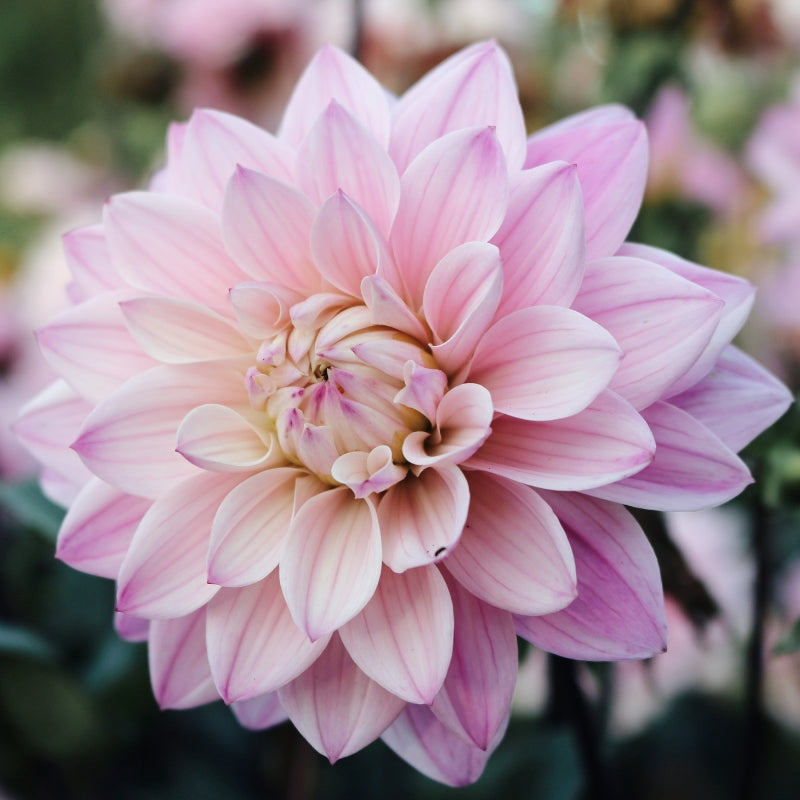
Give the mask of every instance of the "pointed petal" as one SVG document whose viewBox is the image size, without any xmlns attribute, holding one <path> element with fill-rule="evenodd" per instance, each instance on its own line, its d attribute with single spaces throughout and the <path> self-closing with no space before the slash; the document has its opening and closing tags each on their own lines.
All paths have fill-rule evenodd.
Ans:
<svg viewBox="0 0 800 800">
<path fill-rule="evenodd" d="M 622 354 L 612 336 L 599 325 L 573 310 L 554 306 L 538 306 L 519 310 L 501 319 L 490 328 L 476 349 L 468 379 L 484 386 L 490 391 L 495 410 L 517 417 L 530 420 L 548 420 L 566 418 L 585 409 L 607 386 L 617 368 Z"/>
<path fill-rule="evenodd" d="M 192 115 L 185 130 L 182 142 L 179 171 L 186 192 L 217 212 L 221 208 L 227 183 L 238 164 L 285 181 L 291 181 L 294 154 L 290 148 L 266 131 L 242 118 L 213 109 L 196 109 Z"/>
<path fill-rule="evenodd" d="M 478 780 L 491 754 L 503 738 L 508 720 L 506 719 L 487 749 L 482 749 L 466 742 L 442 724 L 426 706 L 408 704 L 395 721 L 384 733 L 381 738 L 395 753 L 420 772 L 432 779 L 454 787 L 466 786 Z"/>
<path fill-rule="evenodd" d="M 587 491 L 591 495 L 637 507 L 667 511 L 689 511 L 718 505 L 738 495 L 753 479 L 745 464 L 709 430 L 687 413 L 667 403 L 659 402 L 641 412 L 656 439 L 656 450 L 653 462 L 643 470 L 619 482 Z"/>
<path fill-rule="evenodd" d="M 115 579 L 135 530 L 151 503 L 143 498 L 127 495 L 97 479 L 89 481 L 69 508 L 59 531 L 56 553 L 56 557 L 73 567 L 87 573 Z"/>
<path fill-rule="evenodd" d="M 585 248 L 583 197 L 575 165 L 557 161 L 526 170 L 511 180 L 508 210 L 502 225 L 491 241 L 499 247 L 503 265 L 503 295 L 498 312 L 499 318 L 519 309 L 537 305 L 569 306 L 577 293 L 583 276 Z"/>
<path fill-rule="evenodd" d="M 478 125 L 494 125 L 511 170 L 519 170 L 525 157 L 525 127 L 512 68 L 506 53 L 493 41 L 477 43 L 462 50 L 433 69 L 405 93 L 393 109 L 393 122 L 391 152 L 401 174 L 419 152 L 436 139 L 452 131 Z"/>
<path fill-rule="evenodd" d="M 203 473 L 188 479 L 160 496 L 145 515 L 137 529 L 119 571 L 117 598 L 117 611 L 154 619 L 183 616 L 205 605 L 220 588 L 207 583 L 206 556 L 213 517 L 222 499 L 242 478 Z"/>
<path fill-rule="evenodd" d="M 497 308 L 503 288 L 503 269 L 497 247 L 481 242 L 468 242 L 448 252 L 435 266 L 426 284 L 423 296 L 423 308 L 426 319 L 434 335 L 435 344 L 431 349 L 440 368 L 452 376 L 470 361 L 477 345 L 489 326 Z"/>
<path fill-rule="evenodd" d="M 366 607 L 339 632 L 350 655 L 363 672 L 393 694 L 408 702 L 430 704 L 443 683 L 451 659 L 453 636 L 453 609 L 449 592 L 442 576 L 433 564 L 397 574 L 384 567 L 377 590 Z"/>
<path fill-rule="evenodd" d="M 279 131 L 279 138 L 292 146 L 298 146 L 319 117 L 333 98 L 366 127 L 384 148 L 388 145 L 390 126 L 389 100 L 386 91 L 358 62 L 334 46 L 327 44 L 318 50 L 298 82 L 286 109 Z"/>
<path fill-rule="evenodd" d="M 147 192 L 131 192 L 112 197 L 105 206 L 104 225 L 109 249 L 114 265 L 124 279 L 133 286 L 149 292 L 194 301 L 224 312 L 227 306 L 227 289 L 247 278 L 227 254 L 221 239 L 219 217 L 206 208 L 176 195 Z"/>
<path fill-rule="evenodd" d="M 557 490 L 582 490 L 614 482 L 640 471 L 652 461 L 655 451 L 655 442 L 647 424 L 629 403 L 614 393 L 606 390 L 582 412 L 561 420 L 534 422 L 501 416 L 493 422 L 491 435 L 469 462 L 469 466 L 497 474 L 528 485 Z"/>
<path fill-rule="evenodd" d="M 263 730 L 274 726 L 286 720 L 288 716 L 280 702 L 277 691 L 245 700 L 232 703 L 230 707 L 239 723 L 244 727 L 250 730 Z"/>
<path fill-rule="evenodd" d="M 207 631 L 209 660 L 215 683 L 220 694 L 226 702 L 241 701 L 273 691 L 297 677 L 319 657 L 327 643 L 327 635 L 313 643 L 294 623 L 281 593 L 277 572 L 253 585 L 242 588 L 223 588 L 209 604 Z"/>
<path fill-rule="evenodd" d="M 208 581 L 225 586 L 241 586 L 251 584 L 265 577 L 278 565 L 280 554 L 292 518 L 296 479 L 304 474 L 301 470 L 286 467 L 267 469 L 248 478 L 229 493 L 220 505 L 213 522 L 208 555 Z"/>
<path fill-rule="evenodd" d="M 689 370 L 707 346 L 720 320 L 723 303 L 715 294 L 677 276 L 653 263 L 630 257 L 613 257 L 590 262 L 587 266 L 584 280 L 573 307 L 605 328 L 621 346 L 624 355 L 609 386 L 639 409 L 645 408 L 662 397 L 666 389 Z"/>
<path fill-rule="evenodd" d="M 370 217 L 382 234 L 388 235 L 399 201 L 400 183 L 397 171 L 387 152 L 365 127 L 333 99 L 318 119 L 298 150 L 296 173 L 299 187 L 318 205 L 339 191 L 343 191 L 364 209 L 369 209 Z"/>
<path fill-rule="evenodd" d="M 309 242 L 310 232 L 315 210 L 310 200 L 293 187 L 276 179 L 238 166 L 228 185 L 222 212 L 222 235 L 228 251 L 239 266 L 254 279 L 274 283 L 298 291 L 319 289 L 319 277 L 313 263 Z"/>
<path fill-rule="evenodd" d="M 119 301 L 128 295 L 124 293 L 104 294 L 61 312 L 44 327 L 37 331 L 38 344 L 50 367 L 63 378 L 82 396 L 93 402 L 101 400 L 120 386 L 130 377 L 154 365 L 153 359 L 146 355 L 130 333 L 120 310 Z"/>
<path fill-rule="evenodd" d="M 314 640 L 338 628 L 358 613 L 367 603 L 377 587 L 381 566 L 381 544 L 376 512 L 369 498 L 362 500 L 355 499 L 347 487 L 339 487 L 311 497 L 297 512 L 290 527 L 280 565 L 280 581 L 287 603 L 298 626 Z"/>
<path fill-rule="evenodd" d="M 669 399 L 671 403 L 697 419 L 733 451 L 737 452 L 783 415 L 793 401 L 791 393 L 781 382 L 746 354 L 732 346 L 728 346 L 710 373 L 702 380 L 686 391 Z"/>
<path fill-rule="evenodd" d="M 569 604 L 575 596 L 575 565 L 566 536 L 556 516 L 538 494 L 531 489 L 501 478 L 482 473 L 469 473 L 471 497 L 469 513 L 461 539 L 445 563 L 451 574 L 470 592 L 490 604 L 515 613 L 540 614 L 557 610 Z"/>
<path fill-rule="evenodd" d="M 156 699 L 162 709 L 186 709 L 220 699 L 211 677 L 206 649 L 206 610 L 202 608 L 186 616 L 177 619 L 155 620 L 150 624 L 148 654 L 151 682 Z"/>
<path fill-rule="evenodd" d="M 486 750 L 508 717 L 517 678 L 517 640 L 511 614 L 487 604 L 470 594 L 451 578 L 448 583 L 454 607 L 455 627 L 453 654 L 445 681 L 430 708 L 437 718 L 451 730 L 481 749 Z"/>
<path fill-rule="evenodd" d="M 77 439 L 72 446 L 92 472 L 102 479 L 128 493 L 153 498 L 160 496 L 164 489 L 185 477 L 196 473 L 196 468 L 175 451 L 177 429 L 186 414 L 197 405 L 199 399 L 230 405 L 247 405 L 247 396 L 244 389 L 244 374 L 224 361 L 204 364 L 159 366 L 133 378 L 94 409 L 84 421 Z"/>
<path fill-rule="evenodd" d="M 381 530 L 384 563 L 397 573 L 439 560 L 447 555 L 457 543 L 466 520 L 469 503 L 469 490 L 466 479 L 458 466 L 442 465 L 423 471 L 418 477 L 410 473 L 403 482 L 398 484 L 385 493 L 378 507 L 378 518 Z"/>
<path fill-rule="evenodd" d="M 614 660 L 648 658 L 665 650 L 667 632 L 659 568 L 655 555 L 645 535 L 630 513 L 620 505 L 569 493 L 542 492 L 543 496 L 555 511 L 567 532 L 577 565 L 578 597 L 562 611 L 542 616 L 516 617 L 517 634 L 546 650 L 570 658 L 582 660 Z"/>
<path fill-rule="evenodd" d="M 472 128 L 451 133 L 435 141 L 418 155 L 401 178 L 401 198 L 390 240 L 406 290 L 401 293 L 413 309 L 419 308 L 427 280 L 436 263 L 453 248 L 468 241 L 488 241 L 500 226 L 507 205 L 507 170 L 502 151 L 492 128 Z"/>
<path fill-rule="evenodd" d="M 404 701 L 388 692 L 365 675 L 353 662 L 338 637 L 334 635 L 325 651 L 315 663 L 295 680 L 279 690 L 279 697 L 295 726 L 316 750 L 326 756 L 332 763 L 361 749 L 374 740 L 392 723 L 405 705 Z"/>
<path fill-rule="evenodd" d="M 587 248 L 586 257 L 591 260 L 613 254 L 625 239 L 638 212 L 643 197 L 648 167 L 648 151 L 646 131 L 643 123 L 620 113 L 613 109 L 609 115 L 601 110 L 576 116 L 539 131 L 529 139 L 525 164 L 527 168 L 558 160 L 576 164 L 584 198 Z"/>
<path fill-rule="evenodd" d="M 420 341 L 425 341 L 429 338 L 428 333 L 417 317 L 409 308 L 398 293 L 398 289 L 402 290 L 402 282 L 398 280 L 392 282 L 381 274 L 377 274 L 363 278 L 361 285 L 361 291 L 364 302 L 372 313 L 375 324 L 381 324 L 392 327 L 413 337 Z"/>
<path fill-rule="evenodd" d="M 120 307 L 133 337 L 142 349 L 152 358 L 165 363 L 189 363 L 248 354 L 254 349 L 229 320 L 201 305 L 167 298 L 149 297 L 122 301 Z"/>
</svg>

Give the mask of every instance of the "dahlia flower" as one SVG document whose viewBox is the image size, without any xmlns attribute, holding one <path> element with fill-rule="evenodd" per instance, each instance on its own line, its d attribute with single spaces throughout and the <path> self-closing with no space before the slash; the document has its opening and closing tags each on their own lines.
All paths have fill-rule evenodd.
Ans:
<svg viewBox="0 0 800 800">
<path fill-rule="evenodd" d="M 623 243 L 642 198 L 648 162 L 644 128 L 625 108 L 609 106 L 577 115 L 527 138 L 514 81 L 505 52 L 489 41 L 455 54 L 396 100 L 351 58 L 328 45 L 318 52 L 296 87 L 276 136 L 232 116 L 204 109 L 170 130 L 167 163 L 148 191 L 120 194 L 107 201 L 102 224 L 66 235 L 74 305 L 38 332 L 39 344 L 61 378 L 25 408 L 16 429 L 45 465 L 47 486 L 68 507 L 56 555 L 80 570 L 117 579 L 117 627 L 130 638 L 147 639 L 153 691 L 161 707 L 184 708 L 223 698 L 246 727 L 263 728 L 287 718 L 332 762 L 379 738 L 424 774 L 456 786 L 474 781 L 504 733 L 517 671 L 517 635 L 550 652 L 581 659 L 639 659 L 665 650 L 666 631 L 658 564 L 644 534 L 623 504 L 659 509 L 692 509 L 724 502 L 752 480 L 735 452 L 782 413 L 790 401 L 783 386 L 730 343 L 753 301 L 751 285 L 652 248 Z"/>
</svg>

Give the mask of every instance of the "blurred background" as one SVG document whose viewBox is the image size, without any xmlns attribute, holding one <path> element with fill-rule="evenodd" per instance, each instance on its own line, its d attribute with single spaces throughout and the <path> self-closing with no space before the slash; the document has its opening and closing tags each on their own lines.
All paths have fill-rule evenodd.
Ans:
<svg viewBox="0 0 800 800">
<path fill-rule="evenodd" d="M 645 203 L 631 237 L 750 279 L 761 286 L 753 315 L 738 342 L 797 390 L 800 383 L 800 3 L 795 0 L 220 0 L 1 0 L 0 40 L 0 800 L 331 798 L 507 798 L 778 799 L 800 797 L 800 416 L 795 408 L 743 454 L 759 481 L 728 507 L 707 512 L 639 515 L 661 561 L 670 627 L 670 651 L 648 662 L 607 665 L 574 664 L 525 648 L 510 731 L 475 787 L 447 790 L 414 772 L 379 742 L 332 767 L 287 724 L 259 734 L 243 730 L 220 703 L 191 711 L 160 712 L 150 694 L 145 647 L 123 641 L 114 633 L 112 583 L 75 572 L 52 558 L 61 512 L 37 487 L 35 465 L 7 430 L 21 405 L 50 380 L 31 332 L 63 305 L 66 276 L 59 237 L 73 227 L 98 221 L 104 197 L 142 185 L 162 160 L 166 126 L 198 106 L 223 107 L 273 129 L 296 78 L 318 45 L 328 40 L 356 55 L 388 88 L 400 93 L 447 54 L 478 38 L 496 37 L 512 57 L 530 130 L 603 101 L 628 104 L 648 123 L 652 163 Z"/>
</svg>

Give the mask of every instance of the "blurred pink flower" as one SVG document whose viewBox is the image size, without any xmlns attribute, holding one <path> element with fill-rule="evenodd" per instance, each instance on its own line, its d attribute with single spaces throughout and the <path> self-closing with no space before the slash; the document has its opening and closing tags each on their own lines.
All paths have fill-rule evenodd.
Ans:
<svg viewBox="0 0 800 800">
<path fill-rule="evenodd" d="M 581 659 L 643 658 L 664 650 L 666 631 L 658 564 L 645 536 L 622 503 L 663 510 L 699 508 L 727 501 L 752 480 L 735 452 L 786 410 L 790 397 L 777 381 L 729 343 L 748 313 L 753 289 L 747 282 L 625 240 L 646 184 L 647 150 L 644 126 L 622 107 L 608 106 L 572 117 L 527 139 L 508 58 L 495 43 L 480 43 L 455 54 L 396 101 L 354 60 L 330 46 L 319 51 L 294 91 L 277 136 L 223 113 L 202 110 L 170 131 L 168 162 L 149 191 L 116 195 L 106 206 L 103 224 L 74 232 L 65 240 L 75 305 L 39 331 L 39 344 L 61 378 L 25 408 L 16 430 L 60 482 L 59 497 L 69 504 L 56 554 L 79 569 L 118 580 L 118 630 L 148 640 L 153 688 L 162 707 L 183 708 L 223 697 L 247 727 L 264 727 L 289 717 L 306 738 L 334 762 L 378 737 L 425 774 L 454 786 L 474 781 L 503 735 L 517 672 L 516 633 L 549 651 Z"/>
</svg>

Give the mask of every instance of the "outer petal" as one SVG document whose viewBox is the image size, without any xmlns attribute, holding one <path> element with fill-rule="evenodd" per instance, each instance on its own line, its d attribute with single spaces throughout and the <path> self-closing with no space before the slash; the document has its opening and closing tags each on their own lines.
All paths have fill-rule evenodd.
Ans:
<svg viewBox="0 0 800 800">
<path fill-rule="evenodd" d="M 470 128 L 449 134 L 435 141 L 419 154 L 401 178 L 401 199 L 390 239 L 405 288 L 404 297 L 409 300 L 413 310 L 419 308 L 427 279 L 437 262 L 453 248 L 468 241 L 488 241 L 498 229 L 505 213 L 507 201 L 507 171 L 502 150 L 492 128 Z"/>
<path fill-rule="evenodd" d="M 116 578 L 121 564 L 137 526 L 150 506 L 150 501 L 125 494 L 94 477 L 89 481 L 69 508 L 60 529 L 56 551 L 56 557 L 79 570 L 103 577 Z"/>
<path fill-rule="evenodd" d="M 64 254 L 75 283 L 79 288 L 83 298 L 91 297 L 105 292 L 123 288 L 125 284 L 113 268 L 108 250 L 102 224 L 97 224 L 76 229 L 65 234 L 63 238 Z"/>
<path fill-rule="evenodd" d="M 539 131 L 528 140 L 526 168 L 557 160 L 576 163 L 584 197 L 587 250 L 586 255 L 589 260 L 613 254 L 624 240 L 639 210 L 644 192 L 648 167 L 647 137 L 644 124 L 612 108 L 611 113 L 598 112 L 580 115 Z"/>
<path fill-rule="evenodd" d="M 318 50 L 298 82 L 286 109 L 279 131 L 279 138 L 292 146 L 298 146 L 318 118 L 333 98 L 366 127 L 384 148 L 388 145 L 390 126 L 389 97 L 383 88 L 357 61 L 328 43 Z"/>
<path fill-rule="evenodd" d="M 244 727 L 251 730 L 260 730 L 272 727 L 286 720 L 288 716 L 280 702 L 277 691 L 246 700 L 232 703 L 231 708 L 238 722 Z"/>
<path fill-rule="evenodd" d="M 209 604 L 207 630 L 209 659 L 214 680 L 221 696 L 228 702 L 244 700 L 273 691 L 299 675 L 319 657 L 327 644 L 328 636 L 312 643 L 294 623 L 281 593 L 277 574 L 273 573 L 258 583 L 241 589 L 223 588 Z"/>
<path fill-rule="evenodd" d="M 150 625 L 148 653 L 151 681 L 155 697 L 162 709 L 185 709 L 220 699 L 212 680 L 206 650 L 206 610 L 202 608 L 186 616 L 175 619 L 153 621 Z"/>
<path fill-rule="evenodd" d="M 314 267 L 309 246 L 309 237 L 314 214 L 314 207 L 310 200 L 290 185 L 257 172 L 238 167 L 229 183 L 222 212 L 223 236 L 227 249 L 239 265 L 255 280 L 272 282 L 295 290 L 315 290 L 319 288 L 319 278 Z"/>
<path fill-rule="evenodd" d="M 431 707 L 436 717 L 452 731 L 459 734 L 468 742 L 484 750 L 488 748 L 508 717 L 517 677 L 517 640 L 511 614 L 480 601 L 451 579 L 448 584 L 454 604 L 455 628 L 453 655 L 447 676 Z"/>
<path fill-rule="evenodd" d="M 300 188 L 318 205 L 338 191 L 344 191 L 362 207 L 369 210 L 371 218 L 382 233 L 388 235 L 400 196 L 400 183 L 396 168 L 386 151 L 367 129 L 333 99 L 304 140 L 298 151 L 296 172 Z"/>
<path fill-rule="evenodd" d="M 449 571 L 468 591 L 490 604 L 515 613 L 530 614 L 544 614 L 563 608 L 575 598 L 575 565 L 567 538 L 557 518 L 546 504 L 533 490 L 501 478 L 482 473 L 469 473 L 471 497 L 469 515 L 459 544 L 445 562 Z"/>
<path fill-rule="evenodd" d="M 297 625 L 314 641 L 341 626 L 358 613 L 368 602 L 377 587 L 381 566 L 380 532 L 374 507 L 370 499 L 356 500 L 348 488 L 340 487 L 311 497 L 297 512 L 290 527 L 280 565 L 280 581 L 288 606 Z"/>
<path fill-rule="evenodd" d="M 409 704 L 395 721 L 384 733 L 381 738 L 394 752 L 426 776 L 451 786 L 458 787 L 474 783 L 481 775 L 490 755 L 503 738 L 507 724 L 507 718 L 486 750 L 482 749 L 466 742 L 442 724 L 426 706 Z"/>
<path fill-rule="evenodd" d="M 118 612 L 114 612 L 114 629 L 118 636 L 128 642 L 146 642 L 149 636 L 151 621 L 146 619 L 142 619 Z"/>
<path fill-rule="evenodd" d="M 247 278 L 225 252 L 220 234 L 219 217 L 206 208 L 175 195 L 139 192 L 114 195 L 105 206 L 104 227 L 113 263 L 125 280 L 133 286 L 154 293 L 198 302 L 221 311 L 226 309 L 228 288 Z"/>
<path fill-rule="evenodd" d="M 214 519 L 208 555 L 208 581 L 227 586 L 243 586 L 262 579 L 278 565 L 280 552 L 291 521 L 295 496 L 295 484 L 302 471 L 292 468 L 275 468 L 262 471 L 248 478 L 228 494 L 221 504 Z"/>
<path fill-rule="evenodd" d="M 583 197 L 575 165 L 557 161 L 526 170 L 512 178 L 507 215 L 491 242 L 499 247 L 504 269 L 503 295 L 498 312 L 499 318 L 519 309 L 541 304 L 569 306 L 577 293 L 583 276 L 585 248 Z"/>
<path fill-rule="evenodd" d="M 453 608 L 449 592 L 444 580 L 433 564 L 397 574 L 384 567 L 377 590 L 365 608 L 339 632 L 350 655 L 363 672 L 393 694 L 408 702 L 430 704 L 443 683 L 451 659 L 453 640 Z"/>
<path fill-rule="evenodd" d="M 666 622 L 658 563 L 647 538 L 629 512 L 620 505 L 592 499 L 576 494 L 542 492 L 543 496 L 552 507 L 564 525 L 576 558 L 578 585 L 578 596 L 568 607 L 556 613 L 540 616 L 517 617 L 515 621 L 518 634 L 544 649 L 566 657 L 583 660 L 618 660 L 650 657 L 666 650 Z"/>
<path fill-rule="evenodd" d="M 279 690 L 280 700 L 296 727 L 317 751 L 327 756 L 332 763 L 359 750 L 377 738 L 394 720 L 405 705 L 404 701 L 388 692 L 366 676 L 353 662 L 338 637 L 334 635 L 325 651 L 315 663 L 294 681 Z"/>
<path fill-rule="evenodd" d="M 179 168 L 184 188 L 193 196 L 217 212 L 221 208 L 227 182 L 238 165 L 249 168 L 285 181 L 291 180 L 294 155 L 291 149 L 261 128 L 239 117 L 219 111 L 208 109 L 199 109 L 194 111 L 185 131 L 182 143 Z"/>
<path fill-rule="evenodd" d="M 213 517 L 222 499 L 242 478 L 204 473 L 188 479 L 160 496 L 151 507 L 137 529 L 118 573 L 117 611 L 153 619 L 172 618 L 188 614 L 204 605 L 214 596 L 219 587 L 208 584 L 206 573 L 206 555 Z"/>
<path fill-rule="evenodd" d="M 600 326 L 573 310 L 554 306 L 537 306 L 515 312 L 501 319 L 490 328 L 477 347 L 468 376 L 470 381 L 484 386 L 490 391 L 495 410 L 528 420 L 547 420 L 564 418 L 582 411 L 606 388 L 620 361 L 621 351 L 611 335 Z"/>
<path fill-rule="evenodd" d="M 784 414 L 793 401 L 792 395 L 783 384 L 751 358 L 733 346 L 728 346 L 710 373 L 702 380 L 686 391 L 670 399 L 671 403 L 694 417 L 725 443 L 732 451 L 737 452 Z"/>
<path fill-rule="evenodd" d="M 609 331 L 623 349 L 623 358 L 609 386 L 639 409 L 644 408 L 662 397 L 666 389 L 687 372 L 708 345 L 721 317 L 724 302 L 714 294 L 642 259 L 626 257 L 613 257 L 592 262 L 587 265 L 586 274 L 573 308 L 589 317 Z"/>
<path fill-rule="evenodd" d="M 642 412 L 656 440 L 656 451 L 654 461 L 640 472 L 617 483 L 589 490 L 589 494 L 633 506 L 665 511 L 696 510 L 720 504 L 735 497 L 753 480 L 745 464 L 709 430 L 687 413 L 667 403 L 658 402 Z"/>
<path fill-rule="evenodd" d="M 385 493 L 378 507 L 378 515 L 381 531 L 384 563 L 397 573 L 434 562 L 448 554 L 460 537 L 467 515 L 469 504 L 469 489 L 466 479 L 459 468 L 451 465 L 443 465 L 423 471 L 419 476 L 411 475 Z"/>
<path fill-rule="evenodd" d="M 525 155 L 525 127 L 512 68 L 507 55 L 493 40 L 475 44 L 462 50 L 433 69 L 404 94 L 393 110 L 391 153 L 401 174 L 420 151 L 437 138 L 456 130 L 479 125 L 496 126 L 498 137 L 512 171 L 521 168 Z"/>
<path fill-rule="evenodd" d="M 655 453 L 655 441 L 647 424 L 629 403 L 607 389 L 583 411 L 565 419 L 542 422 L 532 422 L 501 416 L 492 423 L 492 434 L 467 464 L 472 467 L 494 473 L 531 486 L 559 490 L 581 490 L 614 482 L 640 471 L 652 461 Z"/>
</svg>

